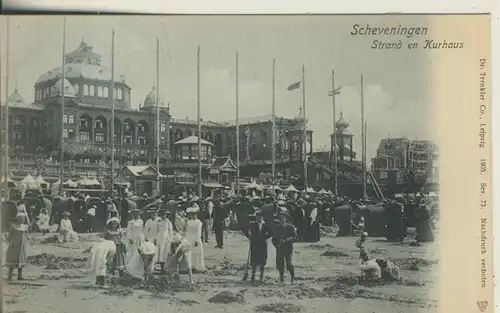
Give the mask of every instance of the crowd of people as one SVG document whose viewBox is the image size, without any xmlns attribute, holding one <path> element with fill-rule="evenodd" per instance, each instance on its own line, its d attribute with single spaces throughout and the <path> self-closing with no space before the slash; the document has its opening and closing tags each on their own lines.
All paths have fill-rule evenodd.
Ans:
<svg viewBox="0 0 500 313">
<path fill-rule="evenodd" d="M 151 280 L 152 273 L 156 270 L 162 273 L 187 273 L 191 285 L 193 281 L 193 272 L 202 272 L 206 270 L 204 258 L 204 245 L 208 244 L 211 230 L 215 235 L 215 248 L 224 249 L 224 230 L 233 225 L 249 239 L 248 265 L 251 269 L 251 280 L 255 281 L 258 269 L 262 282 L 268 256 L 268 238 L 276 251 L 276 268 L 278 269 L 280 282 L 284 282 L 285 270 L 289 273 L 291 282 L 296 278 L 293 262 L 293 243 L 299 241 L 316 242 L 320 240 L 320 224 L 329 225 L 335 224 L 333 212 L 334 205 L 346 200 L 338 197 L 302 195 L 295 193 L 287 195 L 283 194 L 263 198 L 257 197 L 255 193 L 244 196 L 224 196 L 220 194 L 203 199 L 192 195 L 188 197 L 160 197 L 140 209 L 135 208 L 126 212 L 118 210 L 112 198 L 106 199 L 106 224 L 103 239 L 90 250 L 89 267 L 96 276 L 96 284 L 104 285 L 107 277 L 116 275 L 121 276 L 127 274 L 142 279 L 147 283 Z M 10 228 L 7 238 L 9 244 L 6 264 L 9 270 L 10 281 L 16 268 L 18 272 L 18 279 L 23 280 L 22 270 L 26 263 L 28 232 L 32 223 L 23 202 L 19 203 L 17 215 Z M 369 260 L 364 249 L 364 244 L 368 235 L 364 230 L 362 218 L 354 227 L 361 231 L 361 239 L 355 244 L 360 250 L 362 274 L 374 268 L 379 269 L 374 276 L 381 276 L 386 268 L 392 270 L 391 261 L 381 260 Z M 58 226 L 58 241 L 63 242 L 78 241 L 78 235 L 73 228 L 70 212 L 64 212 Z M 50 215 L 43 208 L 35 222 L 38 230 L 44 234 L 49 232 Z M 87 231 L 92 232 L 97 207 L 93 205 L 87 209 Z M 144 199 L 150 198 L 145 194 Z"/>
</svg>

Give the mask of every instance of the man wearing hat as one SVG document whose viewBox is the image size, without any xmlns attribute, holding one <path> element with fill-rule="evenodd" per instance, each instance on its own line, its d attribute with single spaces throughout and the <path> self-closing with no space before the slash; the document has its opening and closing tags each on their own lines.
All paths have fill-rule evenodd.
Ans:
<svg viewBox="0 0 500 313">
<path fill-rule="evenodd" d="M 286 222 L 287 213 L 283 212 L 279 212 L 277 216 L 277 224 L 274 229 L 274 234 L 272 240 L 273 244 L 276 249 L 276 266 L 279 272 L 280 278 L 280 282 L 284 283 L 284 276 L 285 264 L 286 268 L 290 274 L 292 283 L 294 282 L 295 276 L 294 267 L 292 262 L 293 250 L 293 244 L 297 239 L 297 234 L 294 226 Z"/>
<path fill-rule="evenodd" d="M 108 197 L 106 200 L 106 204 L 107 208 L 108 218 L 106 219 L 111 219 L 109 218 L 113 217 L 113 214 L 118 214 L 118 209 L 117 211 L 116 207 L 111 198 Z M 119 216 L 116 217 L 120 218 Z"/>
<path fill-rule="evenodd" d="M 88 233 L 92 233 L 93 229 L 94 222 L 96 214 L 96 209 L 98 208 L 94 205 L 92 205 L 88 210 L 86 214 L 86 230 Z"/>
<path fill-rule="evenodd" d="M 267 260 L 268 253 L 267 240 L 272 236 L 272 232 L 270 228 L 265 224 L 263 216 L 261 211 L 257 210 L 253 215 L 256 219 L 255 222 L 251 222 L 248 229 L 245 230 L 245 234 L 250 241 L 250 263 L 252 268 L 252 272 L 251 281 L 255 281 L 255 276 L 257 268 L 259 266 L 260 274 L 260 280 L 262 283 L 264 276 L 264 271 Z"/>
<path fill-rule="evenodd" d="M 225 223 L 225 221 L 228 217 L 229 216 L 229 212 L 227 208 L 223 205 L 221 201 L 217 199 L 214 204 L 214 210 L 212 214 L 213 216 L 213 227 L 215 232 L 216 242 L 216 248 L 218 248 L 222 249 L 223 247 L 223 235 Z"/>
</svg>

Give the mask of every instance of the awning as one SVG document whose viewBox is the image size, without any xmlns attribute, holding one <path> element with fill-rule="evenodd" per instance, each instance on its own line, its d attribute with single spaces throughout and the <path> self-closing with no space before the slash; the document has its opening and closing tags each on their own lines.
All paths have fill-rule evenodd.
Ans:
<svg viewBox="0 0 500 313">
<path fill-rule="evenodd" d="M 307 187 L 306 190 L 307 193 L 316 193 L 316 191 L 311 187 Z"/>
<path fill-rule="evenodd" d="M 201 184 L 204 185 L 202 186 L 209 188 L 224 188 L 224 186 L 217 182 L 205 182 Z"/>
<path fill-rule="evenodd" d="M 263 186 L 259 184 L 254 181 L 253 182 L 249 184 L 246 186 L 244 187 L 247 189 L 253 189 L 262 190 L 263 188 Z"/>
<path fill-rule="evenodd" d="M 298 190 L 292 185 L 294 184 L 290 184 L 285 190 L 285 191 L 290 192 L 298 192 Z"/>
</svg>

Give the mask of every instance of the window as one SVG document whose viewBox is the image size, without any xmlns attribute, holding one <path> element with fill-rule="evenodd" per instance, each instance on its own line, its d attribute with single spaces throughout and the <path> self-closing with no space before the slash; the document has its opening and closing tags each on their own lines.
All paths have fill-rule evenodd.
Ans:
<svg viewBox="0 0 500 313">
<path fill-rule="evenodd" d="M 387 179 L 388 177 L 387 171 L 380 171 L 380 176 L 379 174 L 380 179 Z"/>
<path fill-rule="evenodd" d="M 14 136 L 15 140 L 21 140 L 22 134 L 21 136 L 21 132 L 17 131 L 15 131 Z"/>
<path fill-rule="evenodd" d="M 138 124 L 138 132 L 143 133 L 145 130 L 145 126 L 142 124 Z"/>
<path fill-rule="evenodd" d="M 96 128 L 98 129 L 102 129 L 104 128 L 104 124 L 102 120 L 96 120 Z"/>
<path fill-rule="evenodd" d="M 115 144 L 120 144 L 120 138 L 116 136 L 118 135 L 115 133 L 113 137 L 114 139 Z"/>
<path fill-rule="evenodd" d="M 117 99 L 119 100 L 123 100 L 123 91 L 122 89 L 118 89 L 117 95 Z"/>
<path fill-rule="evenodd" d="M 161 147 L 165 147 L 167 144 L 166 138 L 165 136 L 161 136 L 160 139 L 160 145 Z"/>
<path fill-rule="evenodd" d="M 68 115 L 64 115 L 63 118 L 63 122 L 64 124 L 68 124 Z"/>
<path fill-rule="evenodd" d="M 99 143 L 101 143 L 105 142 L 105 134 L 100 132 L 99 132 L 95 134 L 95 141 Z"/>
<path fill-rule="evenodd" d="M 89 123 L 87 119 L 80 119 L 80 127 L 83 128 L 87 128 L 89 127 Z"/>
<path fill-rule="evenodd" d="M 182 159 L 186 160 L 191 158 L 191 154 L 188 146 L 182 146 L 181 149 L 182 149 L 181 154 Z"/>
<path fill-rule="evenodd" d="M 69 139 L 73 139 L 75 137 L 75 133 L 73 129 L 68 129 L 68 131 Z"/>
<path fill-rule="evenodd" d="M 160 127 L 160 132 L 166 132 L 166 124 L 161 124 Z"/>
<path fill-rule="evenodd" d="M 109 89 L 108 87 L 104 87 L 104 90 L 103 95 L 105 98 L 109 98 Z"/>
<path fill-rule="evenodd" d="M 80 141 L 90 141 L 90 133 L 85 131 L 81 131 L 80 134 Z"/>
<path fill-rule="evenodd" d="M 287 140 L 285 140 L 283 144 L 284 150 L 285 151 L 289 151 L 290 147 L 290 142 Z"/>
<path fill-rule="evenodd" d="M 16 116 L 15 118 L 14 125 L 17 126 L 21 126 L 23 123 L 23 118 L 19 116 Z"/>
<path fill-rule="evenodd" d="M 64 139 L 68 139 L 69 138 L 68 129 L 64 129 L 63 132 L 63 137 Z"/>
<path fill-rule="evenodd" d="M 127 121 L 124 126 L 125 126 L 125 130 L 126 132 L 130 132 L 131 130 L 131 126 Z"/>
<path fill-rule="evenodd" d="M 89 95 L 91 96 L 95 96 L 95 87 L 94 85 L 90 85 L 89 91 Z"/>
<path fill-rule="evenodd" d="M 69 115 L 68 118 L 68 124 L 73 125 L 75 122 L 74 117 L 73 115 Z"/>
<path fill-rule="evenodd" d="M 84 96 L 88 96 L 89 94 L 89 86 L 88 85 L 84 85 Z"/>
<path fill-rule="evenodd" d="M 98 89 L 98 97 L 103 97 L 103 90 L 101 86 L 99 86 Z"/>
<path fill-rule="evenodd" d="M 138 144 L 141 145 L 146 145 L 147 143 L 146 137 L 144 136 L 138 136 Z"/>
<path fill-rule="evenodd" d="M 132 144 L 132 136 L 130 135 L 125 135 L 124 138 L 124 143 L 127 144 Z"/>
</svg>

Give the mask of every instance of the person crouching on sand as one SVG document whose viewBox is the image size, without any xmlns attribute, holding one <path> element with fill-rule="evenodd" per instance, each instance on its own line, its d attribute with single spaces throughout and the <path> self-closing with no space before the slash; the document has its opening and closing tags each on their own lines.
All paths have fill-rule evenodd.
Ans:
<svg viewBox="0 0 500 313">
<path fill-rule="evenodd" d="M 103 240 L 95 245 L 91 250 L 89 260 L 88 266 L 95 275 L 96 277 L 96 285 L 100 286 L 104 286 L 109 266 L 112 264 L 117 250 L 114 242 L 110 240 Z"/>
<path fill-rule="evenodd" d="M 107 221 L 106 228 L 104 235 L 104 240 L 109 240 L 114 242 L 116 246 L 116 253 L 110 265 L 108 266 L 109 272 L 112 275 L 114 275 L 117 269 L 121 278 L 124 274 L 126 255 L 126 236 L 125 232 L 121 229 L 120 225 L 120 221 L 117 217 L 113 217 Z"/>
<path fill-rule="evenodd" d="M 24 212 L 18 212 L 14 222 L 10 227 L 9 232 L 7 236 L 8 246 L 6 257 L 6 266 L 9 270 L 8 275 L 8 280 L 11 281 L 14 269 L 18 268 L 17 269 L 18 276 L 18 280 L 23 280 L 22 271 L 26 263 L 27 259 L 27 252 L 29 243 L 27 237 L 29 226 L 26 222 L 27 216 Z"/>
</svg>

